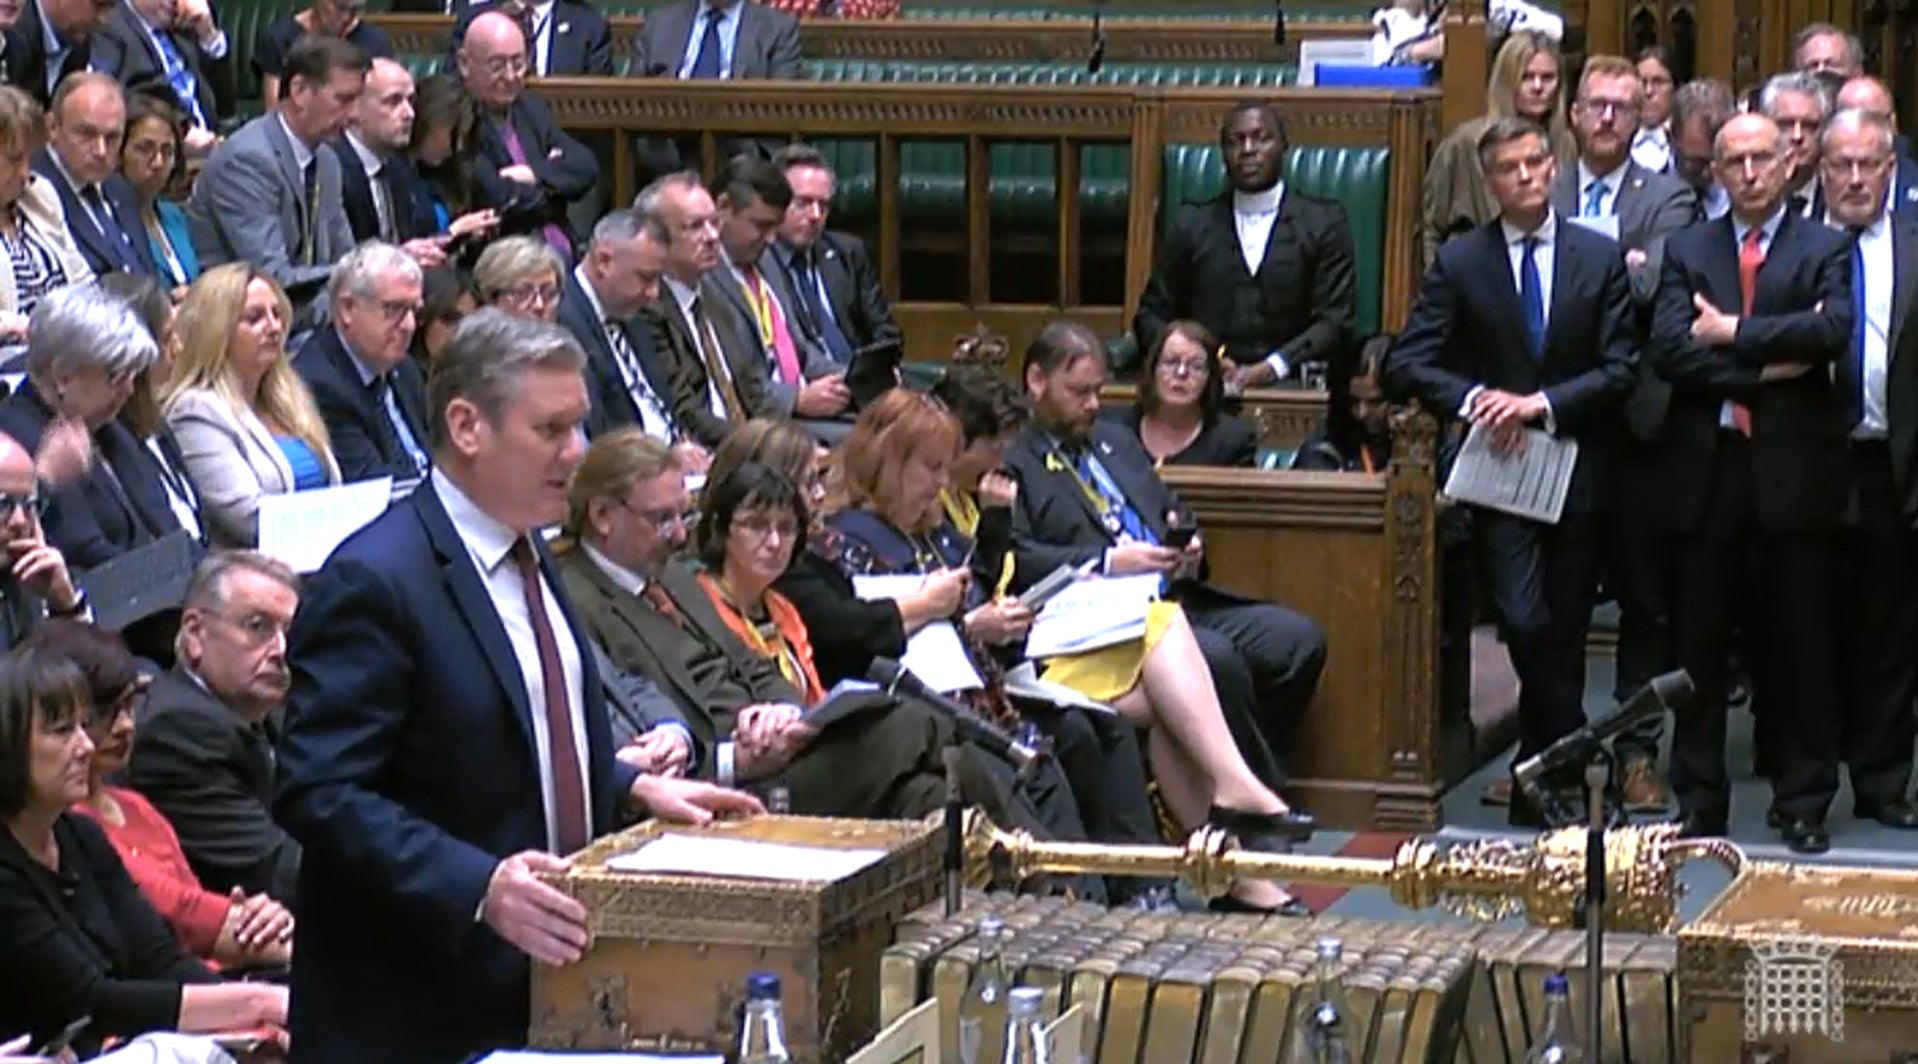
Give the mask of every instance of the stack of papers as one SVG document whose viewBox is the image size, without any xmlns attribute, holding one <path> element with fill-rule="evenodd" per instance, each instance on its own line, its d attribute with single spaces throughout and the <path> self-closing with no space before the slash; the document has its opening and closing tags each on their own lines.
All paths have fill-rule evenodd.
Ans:
<svg viewBox="0 0 1918 1064">
<path fill-rule="evenodd" d="M 844 879 L 884 858 L 884 849 L 842 849 L 693 835 L 667 834 L 648 841 L 631 852 L 610 858 L 606 863 L 608 870 L 632 873 L 710 875 L 785 881 L 835 881 Z"/>
<path fill-rule="evenodd" d="M 260 551 L 285 563 L 301 574 L 317 571 L 341 542 L 385 511 L 393 497 L 393 478 L 386 477 L 325 488 L 261 496 L 258 514 L 258 541 Z"/>
<path fill-rule="evenodd" d="M 934 690 L 944 694 L 980 689 L 985 684 L 973 665 L 955 625 L 949 621 L 938 621 L 926 625 L 909 637 L 905 653 L 900 659 L 903 666 Z M 863 600 L 896 599 L 916 590 L 925 578 L 917 574 L 900 575 L 858 575 L 853 578 L 855 593 Z"/>
<path fill-rule="evenodd" d="M 1442 491 L 1457 502 L 1481 506 L 1547 524 L 1556 524 L 1561 516 L 1578 457 L 1577 440 L 1557 438 L 1540 429 L 1524 428 L 1524 447 L 1516 454 L 1499 454 L 1493 447 L 1494 430 L 1479 422 L 1471 427 Z"/>
<path fill-rule="evenodd" d="M 1038 658 L 1081 653 L 1144 637 L 1149 605 L 1158 599 L 1164 577 L 1155 572 L 1134 575 L 1077 580 L 1050 600 L 1037 615 L 1027 641 L 1027 656 Z"/>
</svg>

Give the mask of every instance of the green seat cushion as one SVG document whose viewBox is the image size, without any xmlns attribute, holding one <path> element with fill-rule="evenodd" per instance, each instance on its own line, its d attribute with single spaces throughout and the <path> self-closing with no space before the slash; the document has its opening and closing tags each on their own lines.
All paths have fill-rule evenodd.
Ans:
<svg viewBox="0 0 1918 1064">
<path fill-rule="evenodd" d="M 1355 330 L 1359 337 L 1370 336 L 1379 330 L 1383 266 L 1384 229 L 1390 190 L 1390 149 L 1383 147 L 1318 147 L 1294 146 L 1287 155 L 1288 189 L 1338 202 L 1345 208 L 1354 246 L 1355 299 Z M 1161 230 L 1169 226 L 1181 204 L 1213 198 L 1226 186 L 1217 144 L 1170 144 L 1165 148 Z"/>
</svg>

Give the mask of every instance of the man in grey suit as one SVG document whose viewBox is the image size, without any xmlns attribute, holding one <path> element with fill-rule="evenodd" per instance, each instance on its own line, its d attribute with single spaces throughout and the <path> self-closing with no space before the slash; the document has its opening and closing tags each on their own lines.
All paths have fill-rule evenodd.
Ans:
<svg viewBox="0 0 1918 1064">
<path fill-rule="evenodd" d="M 235 261 L 251 262 L 281 284 L 296 307 L 295 329 L 310 329 L 325 313 L 319 298 L 333 264 L 355 245 L 343 204 L 341 167 L 337 156 L 321 147 L 338 136 L 355 112 L 371 62 L 360 48 L 342 39 L 307 35 L 287 50 L 280 99 L 272 110 L 247 124 L 212 152 L 186 204 L 194 240 L 203 265 L 209 267 Z"/>
<path fill-rule="evenodd" d="M 765 365 L 773 416 L 798 418 L 806 428 L 829 443 L 843 437 L 848 426 L 840 420 L 850 405 L 850 393 L 844 381 L 844 370 L 809 326 L 786 271 L 769 252 L 791 203 L 792 190 L 782 170 L 766 159 L 742 154 L 731 159 L 708 189 L 719 211 L 722 262 L 708 275 L 734 311 L 731 322 L 742 334 L 723 340 L 736 350 L 757 352 Z"/>
<path fill-rule="evenodd" d="M 1641 316 L 1640 337 L 1657 287 L 1666 236 L 1698 219 L 1697 194 L 1684 180 L 1647 169 L 1632 159 L 1631 146 L 1644 93 L 1635 65 L 1617 56 L 1594 56 L 1586 62 L 1571 113 L 1580 151 L 1577 163 L 1562 170 L 1551 191 L 1551 207 L 1562 216 L 1610 233 L 1622 248 L 1634 305 Z M 1616 504 L 1609 511 L 1613 526 L 1608 536 L 1607 585 L 1619 602 L 1620 622 L 1615 691 L 1621 702 L 1657 675 L 1675 667 L 1665 590 L 1672 551 L 1652 513 L 1659 501 L 1655 485 L 1662 462 L 1660 441 L 1672 387 L 1641 362 L 1638 383 L 1623 409 L 1629 434 L 1616 468 Z M 1629 811 L 1663 811 L 1670 798 L 1655 769 L 1661 723 L 1653 720 L 1618 739 L 1624 805 Z"/>
<path fill-rule="evenodd" d="M 800 45 L 798 18 L 750 0 L 681 0 L 649 11 L 637 38 L 632 69 L 643 76 L 691 79 L 796 79 L 799 75 Z M 637 143 L 641 182 L 698 162 L 698 153 L 694 142 L 642 137 Z M 770 157 L 784 142 L 776 138 L 721 138 L 718 146 L 725 157 L 746 151 Z"/>
</svg>

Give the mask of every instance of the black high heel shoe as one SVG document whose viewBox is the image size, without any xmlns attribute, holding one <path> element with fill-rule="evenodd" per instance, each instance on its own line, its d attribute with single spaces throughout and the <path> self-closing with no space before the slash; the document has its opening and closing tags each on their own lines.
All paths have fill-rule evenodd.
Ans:
<svg viewBox="0 0 1918 1064">
<path fill-rule="evenodd" d="M 1290 852 L 1291 846 L 1310 840 L 1316 830 L 1316 820 L 1311 815 L 1294 811 L 1272 814 L 1255 813 L 1228 809 L 1213 803 L 1207 815 L 1207 824 L 1233 836 L 1241 848 L 1263 852 L 1280 853 Z"/>
</svg>

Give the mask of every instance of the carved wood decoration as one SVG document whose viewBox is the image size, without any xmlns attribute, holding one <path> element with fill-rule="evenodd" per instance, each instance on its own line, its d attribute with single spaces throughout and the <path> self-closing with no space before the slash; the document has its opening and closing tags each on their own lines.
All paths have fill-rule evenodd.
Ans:
<svg viewBox="0 0 1918 1064">
<path fill-rule="evenodd" d="M 971 21 L 931 19 L 860 22 L 829 20 L 808 21 L 804 31 L 803 52 L 808 59 L 951 60 L 1086 62 L 1092 54 L 1094 38 L 1089 17 L 1038 20 L 991 19 Z M 1369 38 L 1372 27 L 1362 19 L 1341 21 L 1287 21 L 1287 44 L 1274 45 L 1269 21 L 1244 19 L 1104 20 L 1107 62 L 1251 63 L 1297 63 L 1301 40 Z M 441 54 L 447 47 L 452 21 L 447 15 L 367 12 L 367 21 L 388 31 L 399 54 Z M 629 61 L 643 17 L 617 16 L 610 19 L 616 68 Z"/>
</svg>

